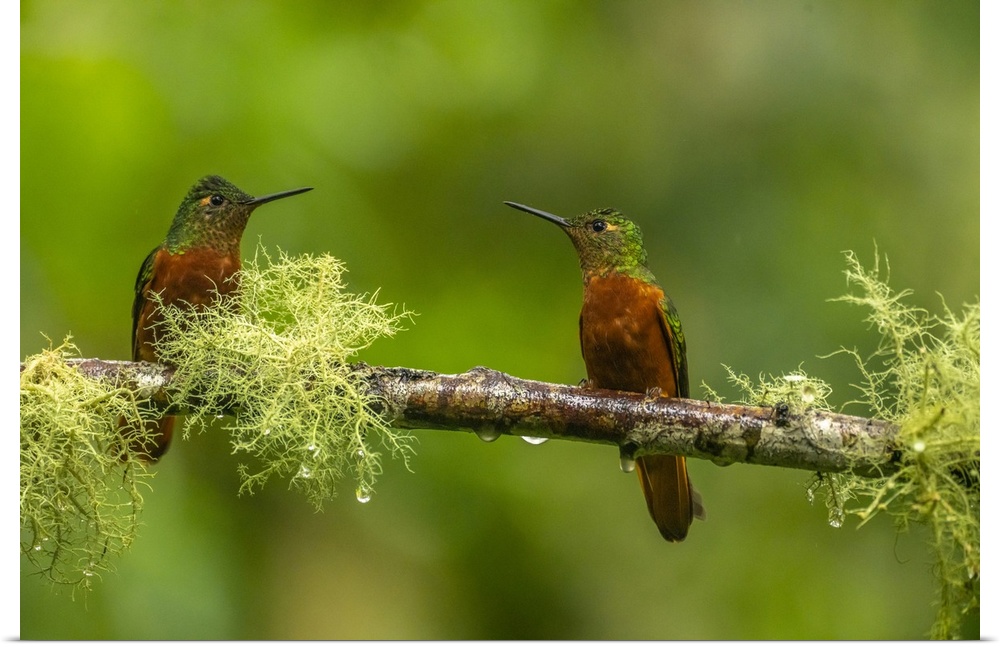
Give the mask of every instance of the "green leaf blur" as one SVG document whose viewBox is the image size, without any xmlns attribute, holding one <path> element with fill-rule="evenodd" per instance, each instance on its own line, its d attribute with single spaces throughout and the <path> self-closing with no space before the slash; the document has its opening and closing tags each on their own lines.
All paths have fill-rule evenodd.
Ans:
<svg viewBox="0 0 1000 647">
<path fill-rule="evenodd" d="M 364 352 L 364 361 L 454 372 L 482 364 L 526 378 L 574 384 L 585 376 L 576 330 L 581 288 L 575 253 L 557 229 L 501 205 L 512 199 L 566 216 L 614 205 L 642 226 L 653 271 L 677 304 L 687 336 L 691 381 L 727 393 L 725 364 L 750 375 L 803 369 L 833 385 L 832 404 L 855 399 L 860 375 L 848 356 L 819 359 L 843 346 L 870 353 L 878 339 L 854 308 L 827 300 L 844 293 L 843 249 L 869 259 L 875 243 L 892 264 L 891 285 L 914 290 L 914 304 L 938 312 L 937 292 L 955 309 L 979 295 L 979 3 L 966 0 L 689 2 L 400 1 L 384 3 L 241 1 L 88 3 L 27 0 L 21 3 L 21 356 L 32 354 L 70 332 L 84 357 L 128 358 L 133 283 L 143 257 L 160 242 L 187 187 L 203 174 L 219 173 L 254 195 L 309 185 L 316 191 L 253 215 L 245 236 L 245 255 L 260 241 L 293 253 L 331 253 L 346 262 L 348 288 L 419 312 L 409 330 Z M 389 460 L 369 504 L 342 495 L 318 514 L 304 498 L 277 486 L 239 497 L 238 460 L 217 428 L 174 444 L 149 481 L 138 540 L 84 599 L 58 594 L 21 564 L 21 637 L 69 639 L 517 638 L 562 639 L 912 639 L 926 636 L 936 611 L 924 528 L 900 536 L 886 519 L 831 529 L 824 506 L 806 501 L 810 474 L 769 468 L 688 463 L 709 513 L 681 545 L 664 544 L 650 521 L 635 476 L 620 473 L 614 449 L 555 441 L 536 447 L 509 437 L 487 445 L 471 434 L 418 431 L 411 471 Z"/>
</svg>

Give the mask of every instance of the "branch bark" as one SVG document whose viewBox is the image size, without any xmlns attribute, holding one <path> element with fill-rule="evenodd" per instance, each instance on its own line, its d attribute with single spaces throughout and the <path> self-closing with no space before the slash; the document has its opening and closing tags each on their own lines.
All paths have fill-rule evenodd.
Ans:
<svg viewBox="0 0 1000 647">
<path fill-rule="evenodd" d="M 869 477 L 891 474 L 897 469 L 898 453 L 895 448 L 896 426 L 884 421 L 819 411 L 791 412 L 786 406 L 756 407 L 647 396 L 642 394 L 566 386 L 522 379 L 480 366 L 462 374 L 451 375 L 407 368 L 371 366 L 361 363 L 351 366 L 380 404 L 380 413 L 396 428 L 474 431 L 486 440 L 504 434 L 581 441 L 619 446 L 626 456 L 656 453 L 683 455 L 727 465 L 736 462 L 824 472 L 850 472 Z M 68 362 L 88 377 L 137 391 L 140 396 L 168 406 L 173 369 L 162 365 L 139 362 L 81 359 Z"/>
</svg>

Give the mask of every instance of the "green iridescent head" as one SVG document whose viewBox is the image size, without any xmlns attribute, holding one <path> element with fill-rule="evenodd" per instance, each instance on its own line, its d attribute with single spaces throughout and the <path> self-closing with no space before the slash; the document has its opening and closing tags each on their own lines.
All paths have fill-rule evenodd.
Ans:
<svg viewBox="0 0 1000 647">
<path fill-rule="evenodd" d="M 591 211 L 570 219 L 565 219 L 547 212 L 512 202 L 505 202 L 508 206 L 532 214 L 559 225 L 569 236 L 578 253 L 585 279 L 594 276 L 603 276 L 614 272 L 632 275 L 649 273 L 646 267 L 646 252 L 643 246 L 642 234 L 638 226 L 615 209 L 605 208 Z"/>
<path fill-rule="evenodd" d="M 311 187 L 296 189 L 254 198 L 220 176 L 205 176 L 191 188 L 179 207 L 166 238 L 167 248 L 173 253 L 180 253 L 188 249 L 199 247 L 207 247 L 224 252 L 238 251 L 241 238 L 251 213 L 262 204 L 308 191 Z"/>
</svg>

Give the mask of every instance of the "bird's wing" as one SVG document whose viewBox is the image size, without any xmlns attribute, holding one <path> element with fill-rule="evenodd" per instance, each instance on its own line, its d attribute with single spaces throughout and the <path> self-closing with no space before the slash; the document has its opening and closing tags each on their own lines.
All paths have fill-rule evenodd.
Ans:
<svg viewBox="0 0 1000 647">
<path fill-rule="evenodd" d="M 677 396 L 683 398 L 689 398 L 689 384 L 686 354 L 686 343 L 680 320 L 679 314 L 668 296 L 664 295 L 659 302 L 660 318 L 660 325 L 672 359 L 677 387 Z"/>
<path fill-rule="evenodd" d="M 650 455 L 637 458 L 636 467 L 649 511 L 664 538 L 670 541 L 683 541 L 693 517 L 704 520 L 706 516 L 701 497 L 688 478 L 685 458 L 681 456 Z M 678 313 L 669 297 L 665 295 L 659 300 L 660 326 L 671 358 L 678 397 L 689 398 L 689 382 L 686 357 L 686 344 Z"/>
<path fill-rule="evenodd" d="M 143 312 L 148 301 L 146 294 L 154 280 L 153 271 L 156 254 L 161 250 L 159 246 L 150 252 L 144 260 L 138 273 L 135 284 L 135 294 L 132 311 L 133 322 L 132 333 L 133 360 L 141 359 L 139 353 L 140 349 L 137 343 L 138 332 L 142 324 Z"/>
</svg>

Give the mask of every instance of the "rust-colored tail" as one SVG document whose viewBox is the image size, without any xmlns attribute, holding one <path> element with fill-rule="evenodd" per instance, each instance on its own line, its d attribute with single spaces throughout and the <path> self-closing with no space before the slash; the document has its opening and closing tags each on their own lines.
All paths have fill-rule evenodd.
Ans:
<svg viewBox="0 0 1000 647">
<path fill-rule="evenodd" d="M 667 541 L 674 542 L 684 541 L 693 518 L 705 519 L 705 514 L 700 495 L 691 485 L 687 474 L 685 457 L 681 456 L 657 455 L 649 455 L 636 458 L 636 470 L 649 511 L 661 534 Z"/>
<path fill-rule="evenodd" d="M 131 450 L 141 458 L 148 462 L 155 462 L 168 450 L 171 441 L 176 420 L 174 416 L 167 416 L 159 419 L 145 422 L 146 432 L 150 440 L 144 443 L 140 442 L 131 426 L 125 424 L 123 419 L 119 424 L 119 429 L 123 437 L 128 443 Z"/>
</svg>

